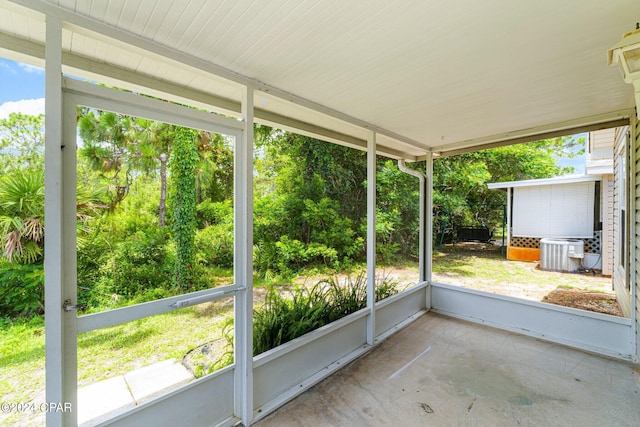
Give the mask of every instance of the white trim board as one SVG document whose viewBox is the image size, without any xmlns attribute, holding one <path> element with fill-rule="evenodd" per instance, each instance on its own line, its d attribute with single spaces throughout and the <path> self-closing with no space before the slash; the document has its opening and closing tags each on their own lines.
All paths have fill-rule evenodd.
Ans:
<svg viewBox="0 0 640 427">
<path fill-rule="evenodd" d="M 490 183 L 486 184 L 489 189 L 504 189 L 520 187 L 541 186 L 587 182 L 593 182 L 602 180 L 600 175 L 567 175 L 557 177 L 516 181 Z"/>
<path fill-rule="evenodd" d="M 631 360 L 634 352 L 632 345 L 632 325 L 630 319 L 612 316 L 500 295 L 444 284 L 434 283 L 432 287 L 432 310 L 437 313 L 526 335 L 615 358 Z"/>
</svg>

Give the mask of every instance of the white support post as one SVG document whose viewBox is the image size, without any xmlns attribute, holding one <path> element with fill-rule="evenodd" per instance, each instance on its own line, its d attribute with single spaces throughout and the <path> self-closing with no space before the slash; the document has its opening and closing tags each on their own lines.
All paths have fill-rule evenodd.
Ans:
<svg viewBox="0 0 640 427">
<path fill-rule="evenodd" d="M 510 247 L 511 243 L 511 215 L 512 207 L 511 209 L 512 197 L 512 188 L 510 187 L 508 188 L 507 189 L 507 203 L 506 234 L 507 232 L 506 241 L 506 246 L 505 250 Z"/>
<path fill-rule="evenodd" d="M 629 282 L 631 293 L 631 308 L 632 334 L 632 348 L 635 353 L 633 356 L 633 361 L 638 362 L 640 357 L 640 341 L 638 335 L 639 331 L 638 316 L 638 299 L 637 295 L 638 289 L 638 264 L 640 260 L 638 256 L 638 248 L 637 238 L 638 234 L 637 225 L 637 220 L 639 211 L 638 204 L 637 174 L 639 173 L 637 163 L 638 144 L 640 143 L 640 135 L 638 135 L 638 120 L 637 115 L 630 116 L 629 149 L 630 156 L 629 167 L 629 190 L 627 191 L 629 199 L 628 206 L 634 208 L 633 215 L 629 215 L 629 238 L 627 239 L 629 248 Z"/>
<path fill-rule="evenodd" d="M 428 274 L 427 269 L 426 249 L 427 243 L 427 221 L 426 214 L 427 210 L 426 206 L 427 200 L 427 186 L 429 185 L 426 178 L 419 181 L 420 186 L 419 193 L 419 252 L 418 256 L 419 262 L 419 281 L 423 282 L 427 281 Z"/>
<path fill-rule="evenodd" d="M 376 158 L 376 133 L 371 131 L 368 138 L 367 151 L 367 306 L 369 313 L 367 320 L 367 344 L 372 345 L 374 344 L 376 334 L 375 327 L 375 298 L 376 264 Z"/>
<path fill-rule="evenodd" d="M 424 235 L 425 245 L 425 259 L 420 261 L 425 263 L 424 273 L 425 275 L 424 280 L 431 284 L 432 280 L 433 245 L 433 153 L 429 152 L 426 159 L 426 183 L 424 207 L 425 212 L 424 217 L 425 237 Z M 431 309 L 431 288 L 429 288 L 427 292 L 427 298 L 426 305 L 427 309 Z"/>
<path fill-rule="evenodd" d="M 72 411 L 59 412 L 49 411 L 46 415 L 47 426 L 77 425 L 76 395 L 77 391 L 76 349 L 75 310 L 65 311 L 62 307 L 68 299 L 72 306 L 76 304 L 75 273 L 75 156 L 74 147 L 64 149 L 63 132 L 62 57 L 62 25 L 60 20 L 52 16 L 47 16 L 46 22 L 45 73 L 45 221 L 47 225 L 46 231 L 44 264 L 45 272 L 45 282 L 46 402 L 73 405 Z"/>
<path fill-rule="evenodd" d="M 234 270 L 235 283 L 240 286 L 235 302 L 235 385 L 234 389 L 235 413 L 242 421 L 243 425 L 250 425 L 253 419 L 253 282 L 253 268 L 252 264 L 253 242 L 253 183 L 254 105 L 254 92 L 252 87 L 246 87 L 242 104 L 242 116 L 245 125 L 242 135 L 236 143 L 235 166 L 235 187 L 234 192 L 235 214 L 235 222 L 234 239 L 235 243 Z"/>
</svg>

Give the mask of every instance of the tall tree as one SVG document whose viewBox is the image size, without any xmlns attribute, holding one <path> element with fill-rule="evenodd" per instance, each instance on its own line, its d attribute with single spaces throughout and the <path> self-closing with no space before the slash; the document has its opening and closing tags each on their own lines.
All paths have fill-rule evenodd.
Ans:
<svg viewBox="0 0 640 427">
<path fill-rule="evenodd" d="M 79 111 L 80 118 L 78 122 L 79 134 L 83 141 L 83 145 L 79 152 L 87 160 L 91 168 L 99 172 L 108 181 L 108 192 L 110 194 L 112 209 L 128 194 L 132 179 L 132 158 L 135 150 L 132 150 L 136 136 L 132 129 L 132 119 L 127 116 L 111 112 L 90 110 L 82 107 Z"/>
<path fill-rule="evenodd" d="M 44 143 L 44 115 L 39 115 L 35 116 L 14 112 L 9 115 L 8 118 L 0 120 L 0 172 L 5 172 L 11 168 L 18 168 L 38 166 L 43 163 Z"/>
<path fill-rule="evenodd" d="M 198 156 L 196 144 L 197 132 L 191 129 L 177 128 L 174 134 L 174 144 L 170 161 L 173 189 L 172 193 L 173 233 L 176 245 L 175 285 L 182 290 L 190 289 L 193 283 L 193 268 L 195 264 L 195 252 L 196 208 L 195 174 L 198 162 Z"/>
<path fill-rule="evenodd" d="M 142 118 L 135 118 L 111 112 L 80 109 L 79 132 L 85 143 L 81 152 L 95 170 L 99 171 L 111 182 L 113 207 L 128 194 L 133 175 L 137 173 L 159 174 L 160 182 L 160 197 L 158 205 L 158 223 L 161 228 L 166 224 L 167 178 L 167 167 L 175 126 Z"/>
<path fill-rule="evenodd" d="M 134 131 L 138 136 L 135 143 L 132 147 L 134 151 L 133 159 L 145 173 L 149 174 L 159 170 L 160 186 L 160 196 L 158 210 L 158 219 L 160 227 L 164 227 L 166 223 L 167 181 L 167 167 L 173 139 L 173 134 L 176 128 L 175 126 L 160 122 L 139 118 L 134 119 Z"/>
</svg>

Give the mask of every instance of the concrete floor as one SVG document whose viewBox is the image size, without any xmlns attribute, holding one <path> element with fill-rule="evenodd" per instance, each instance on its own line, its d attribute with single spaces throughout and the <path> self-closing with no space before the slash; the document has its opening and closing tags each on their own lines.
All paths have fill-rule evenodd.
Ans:
<svg viewBox="0 0 640 427">
<path fill-rule="evenodd" d="M 640 426 L 640 366 L 605 358 L 527 337 L 430 313 L 385 341 L 370 352 L 323 381 L 255 425 L 260 427 L 279 426 L 606 426 Z"/>
</svg>

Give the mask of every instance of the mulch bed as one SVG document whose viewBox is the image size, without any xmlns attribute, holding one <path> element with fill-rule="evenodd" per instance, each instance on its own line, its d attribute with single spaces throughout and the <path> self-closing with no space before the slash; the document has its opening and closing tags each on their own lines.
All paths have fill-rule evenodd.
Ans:
<svg viewBox="0 0 640 427">
<path fill-rule="evenodd" d="M 623 314 L 617 302 L 616 296 L 604 293 L 575 290 L 556 289 L 545 296 L 542 301 L 545 302 L 563 306 L 623 317 Z"/>
</svg>

